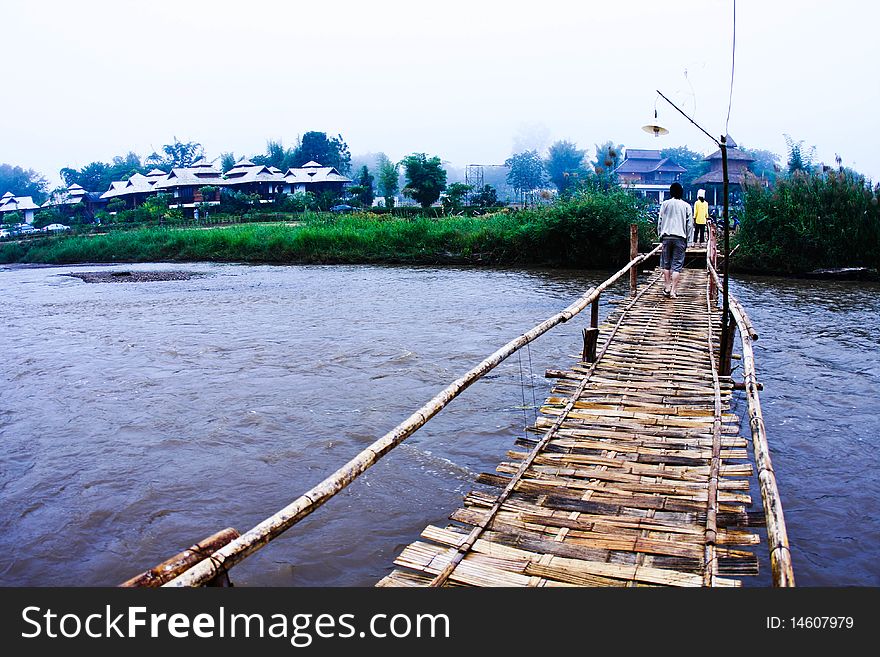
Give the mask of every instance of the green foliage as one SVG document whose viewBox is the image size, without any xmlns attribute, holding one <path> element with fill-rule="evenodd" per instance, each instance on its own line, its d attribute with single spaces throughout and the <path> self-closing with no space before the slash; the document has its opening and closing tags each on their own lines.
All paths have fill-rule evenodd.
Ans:
<svg viewBox="0 0 880 657">
<path fill-rule="evenodd" d="M 324 132 L 311 131 L 305 133 L 291 155 L 291 166 L 300 167 L 310 161 L 315 161 L 325 166 L 335 167 L 341 174 L 347 174 L 350 170 L 351 155 L 348 147 L 341 134 L 329 139 Z"/>
<path fill-rule="evenodd" d="M 224 174 L 230 170 L 234 167 L 236 163 L 236 159 L 233 152 L 225 152 L 221 154 L 220 163 L 221 161 L 221 169 Z"/>
<path fill-rule="evenodd" d="M 577 179 L 586 176 L 586 170 L 584 166 L 585 151 L 576 148 L 576 144 L 565 140 L 554 142 L 548 149 L 548 156 L 545 161 L 544 166 L 551 181 L 563 195 L 569 191 Z"/>
<path fill-rule="evenodd" d="M 158 165 L 164 164 L 167 169 L 188 167 L 202 157 L 204 157 L 204 150 L 201 144 L 196 142 L 181 142 L 175 135 L 173 143 L 164 145 L 162 149 L 165 154 L 165 160 Z"/>
<path fill-rule="evenodd" d="M 234 214 L 242 214 L 251 207 L 254 203 L 259 201 L 259 194 L 247 194 L 243 192 L 236 191 L 226 188 L 221 189 L 220 207 L 220 211 L 225 213 Z"/>
<path fill-rule="evenodd" d="M 428 208 L 439 199 L 441 194 L 446 187 L 447 172 L 443 169 L 440 158 L 436 156 L 427 159 L 426 153 L 414 153 L 401 160 L 404 167 L 407 183 L 403 191 L 404 195 L 416 201 L 424 208 Z"/>
<path fill-rule="evenodd" d="M 361 168 L 359 176 L 356 182 L 358 190 L 352 194 L 356 195 L 358 201 L 365 207 L 370 208 L 375 197 L 374 188 L 374 177 L 369 171 L 368 167 L 365 165 Z"/>
<path fill-rule="evenodd" d="M 674 163 L 684 167 L 687 171 L 681 175 L 681 182 L 685 189 L 693 186 L 693 181 L 709 171 L 710 165 L 703 154 L 691 150 L 683 146 L 661 149 L 661 155 L 662 157 L 671 159 Z"/>
<path fill-rule="evenodd" d="M 274 209 L 281 212 L 302 212 L 308 210 L 317 210 L 317 200 L 315 196 L 312 192 L 298 192 L 292 195 L 280 194 L 276 199 Z"/>
<path fill-rule="evenodd" d="M 793 173 L 799 171 L 811 171 L 813 164 L 813 159 L 815 156 L 815 146 L 808 148 L 804 147 L 804 140 L 800 140 L 796 142 L 788 135 L 784 133 L 784 136 L 788 150 L 788 156 L 787 165 L 789 173 Z"/>
<path fill-rule="evenodd" d="M 543 162 L 535 149 L 516 154 L 507 159 L 504 164 L 510 169 L 505 180 L 520 194 L 530 192 L 542 186 L 547 180 Z"/>
<path fill-rule="evenodd" d="M 615 169 L 622 163 L 624 145 L 620 144 L 615 145 L 613 141 L 607 141 L 602 144 L 596 144 L 596 158 L 591 163 L 593 170 L 598 177 L 610 177 Z"/>
<path fill-rule="evenodd" d="M 466 198 L 469 192 L 473 189 L 472 186 L 463 183 L 457 182 L 451 184 L 447 187 L 446 192 L 442 200 L 444 211 L 448 214 L 452 214 L 461 212 Z"/>
<path fill-rule="evenodd" d="M 107 205 L 107 212 L 119 212 L 125 210 L 126 206 L 126 202 L 123 198 L 117 197 L 110 200 Z"/>
<path fill-rule="evenodd" d="M 23 217 L 20 211 L 14 211 L 12 212 L 3 213 L 2 218 L 5 225 L 14 225 L 18 224 L 23 223 Z"/>
<path fill-rule="evenodd" d="M 60 174 L 67 186 L 78 184 L 88 191 L 98 192 L 108 190 L 112 181 L 126 180 L 136 173 L 145 174 L 148 169 L 143 165 L 139 156 L 132 151 L 124 156 L 115 156 L 111 163 L 93 162 L 78 170 L 67 167 L 61 169 Z"/>
<path fill-rule="evenodd" d="M 749 165 L 749 170 L 759 178 L 763 179 L 772 185 L 776 181 L 777 176 L 781 169 L 780 164 L 780 156 L 768 150 L 756 149 L 749 149 L 739 145 L 739 149 L 755 160 Z"/>
<path fill-rule="evenodd" d="M 216 195 L 219 188 L 216 186 L 211 186 L 210 185 L 199 188 L 199 191 L 204 201 L 211 201 L 215 200 Z"/>
<path fill-rule="evenodd" d="M 42 228 L 47 225 L 55 223 L 66 224 L 68 219 L 58 207 L 50 207 L 36 211 L 33 224 L 34 228 Z"/>
<path fill-rule="evenodd" d="M 48 182 L 43 176 L 31 169 L 25 169 L 19 166 L 15 166 L 3 163 L 0 167 L 0 195 L 10 192 L 16 196 L 32 196 L 35 202 L 39 204 L 46 200 L 49 186 Z"/>
<path fill-rule="evenodd" d="M 389 209 L 393 209 L 395 196 L 399 190 L 399 170 L 398 165 L 390 161 L 384 154 L 380 159 L 379 164 L 379 178 L 378 183 L 380 195 L 384 197 L 386 205 Z"/>
<path fill-rule="evenodd" d="M 744 212 L 735 240 L 741 246 L 736 258 L 731 264 L 749 270 L 785 273 L 802 273 L 818 268 L 856 266 L 877 267 L 880 262 L 880 211 L 878 207 L 879 188 L 874 188 L 861 176 L 845 170 L 822 173 L 798 171 L 789 176 L 778 178 L 775 187 L 769 189 L 755 183 L 746 187 Z"/>
<path fill-rule="evenodd" d="M 499 203 L 497 195 L 497 190 L 492 186 L 486 183 L 481 190 L 472 197 L 472 203 L 477 206 L 483 208 L 497 207 Z"/>
<path fill-rule="evenodd" d="M 281 141 L 268 140 L 267 143 L 266 154 L 254 156 L 251 160 L 256 164 L 265 166 L 276 167 L 282 171 L 286 171 L 291 167 L 295 165 L 293 163 L 296 159 L 295 149 L 285 148 Z"/>
</svg>

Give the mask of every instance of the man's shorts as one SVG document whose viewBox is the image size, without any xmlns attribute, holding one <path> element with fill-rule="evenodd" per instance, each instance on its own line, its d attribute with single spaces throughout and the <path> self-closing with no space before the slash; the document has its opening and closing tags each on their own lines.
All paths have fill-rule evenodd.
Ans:
<svg viewBox="0 0 880 657">
<path fill-rule="evenodd" d="M 680 272 L 683 267 L 687 245 L 686 238 L 666 236 L 662 238 L 662 246 L 660 258 L 660 268 L 675 272 Z"/>
</svg>

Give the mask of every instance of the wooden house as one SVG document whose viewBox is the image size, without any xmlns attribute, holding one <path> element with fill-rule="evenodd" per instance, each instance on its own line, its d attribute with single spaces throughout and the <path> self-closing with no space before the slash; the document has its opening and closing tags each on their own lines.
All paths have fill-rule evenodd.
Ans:
<svg viewBox="0 0 880 657">
<path fill-rule="evenodd" d="M 6 192 L 0 199 L 0 221 L 5 223 L 9 214 L 16 212 L 20 213 L 23 222 L 29 224 L 33 224 L 35 212 L 40 209 L 31 196 L 15 196 L 10 192 Z"/>
<path fill-rule="evenodd" d="M 627 149 L 625 153 L 625 159 L 614 171 L 621 185 L 637 190 L 646 196 L 662 202 L 668 192 L 669 186 L 674 182 L 681 182 L 681 175 L 686 172 L 685 168 L 675 163 L 669 158 L 664 158 L 659 150 L 635 149 Z"/>
<path fill-rule="evenodd" d="M 737 202 L 740 198 L 744 182 L 744 178 L 749 172 L 749 166 L 755 159 L 738 148 L 736 143 L 728 134 L 727 140 L 728 178 L 731 202 Z M 720 149 L 705 158 L 710 164 L 710 171 L 694 180 L 694 184 L 706 188 L 707 192 L 707 201 L 712 205 L 721 205 L 723 201 L 723 165 Z"/>
<path fill-rule="evenodd" d="M 284 182 L 283 191 L 287 194 L 294 194 L 304 192 L 311 192 L 316 195 L 327 192 L 341 196 L 346 186 L 352 183 L 351 179 L 339 173 L 336 168 L 322 165 L 313 160 L 300 167 L 288 169 L 283 178 Z"/>
</svg>

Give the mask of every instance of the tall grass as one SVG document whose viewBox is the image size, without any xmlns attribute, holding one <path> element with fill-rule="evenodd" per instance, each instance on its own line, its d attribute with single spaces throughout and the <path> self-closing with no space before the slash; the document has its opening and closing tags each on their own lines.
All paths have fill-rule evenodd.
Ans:
<svg viewBox="0 0 880 657">
<path fill-rule="evenodd" d="M 628 260 L 629 239 L 628 224 L 639 219 L 640 202 L 624 190 L 590 190 L 545 208 L 501 212 L 482 217 L 457 217 L 401 219 L 368 214 L 342 215 L 310 215 L 298 226 L 253 224 L 211 229 L 172 229 L 155 227 L 98 235 L 40 239 L 21 244 L 8 244 L 0 247 L 0 262 L 72 263 L 87 262 L 206 261 L 285 263 L 389 263 L 434 264 L 455 262 L 485 264 L 541 264 L 589 268 L 612 267 Z"/>
<path fill-rule="evenodd" d="M 779 178 L 773 189 L 750 185 L 746 190 L 744 212 L 736 240 L 741 246 L 731 265 L 739 269 L 785 273 L 803 273 L 814 269 L 853 266 L 877 267 L 880 262 L 880 209 L 878 205 L 878 188 L 874 188 L 862 177 L 849 171 L 824 173 L 798 173 L 786 178 Z"/>
</svg>

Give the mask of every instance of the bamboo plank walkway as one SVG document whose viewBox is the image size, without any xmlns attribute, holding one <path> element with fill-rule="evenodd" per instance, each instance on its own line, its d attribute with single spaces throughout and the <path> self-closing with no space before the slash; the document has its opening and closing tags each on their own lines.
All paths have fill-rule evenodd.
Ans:
<svg viewBox="0 0 880 657">
<path fill-rule="evenodd" d="M 446 527 L 428 526 L 419 540 L 406 547 L 394 562 L 397 568 L 376 585 L 387 586 L 740 586 L 743 578 L 758 573 L 758 560 L 754 550 L 760 539 L 753 528 L 764 524 L 764 512 L 751 510 L 750 482 L 753 472 L 745 439 L 739 435 L 739 420 L 730 410 L 733 381 L 715 374 L 722 315 L 707 298 L 707 270 L 684 269 L 678 300 L 664 298 L 658 269 L 637 295 L 620 304 L 600 327 L 600 352 L 595 363 L 579 360 L 567 370 L 546 373 L 557 380 L 528 439 L 521 437 L 494 474 L 482 474 L 477 481 L 492 488 L 469 493 Z"/>
</svg>

